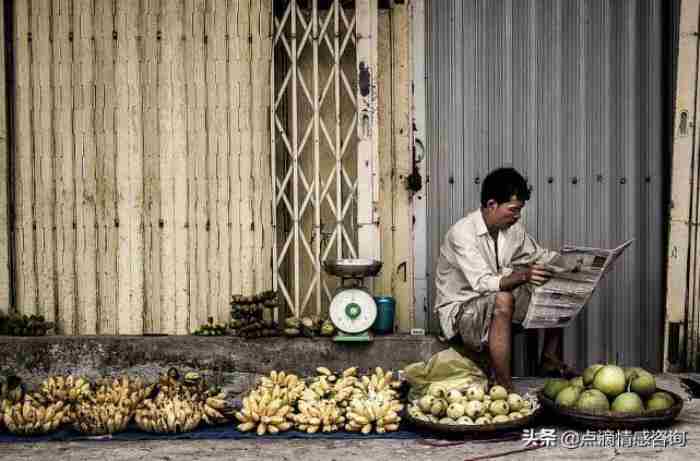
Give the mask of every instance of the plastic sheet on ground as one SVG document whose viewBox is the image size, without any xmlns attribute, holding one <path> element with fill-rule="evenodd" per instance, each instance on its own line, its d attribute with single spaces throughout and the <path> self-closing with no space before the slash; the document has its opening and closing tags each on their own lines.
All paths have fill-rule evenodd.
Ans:
<svg viewBox="0 0 700 461">
<path fill-rule="evenodd" d="M 463 389 L 475 384 L 487 385 L 487 376 L 473 361 L 451 348 L 437 353 L 431 357 L 428 361 L 411 364 L 404 368 L 403 375 L 410 384 L 409 400 L 413 400 L 425 394 L 433 386 L 438 386 L 446 390 Z"/>
<path fill-rule="evenodd" d="M 233 424 L 218 426 L 206 427 L 190 432 L 178 434 L 155 434 L 138 430 L 135 426 L 124 432 L 105 436 L 86 436 L 72 429 L 63 429 L 50 434 L 29 437 L 17 436 L 7 432 L 0 432 L 0 443 L 30 443 L 60 441 L 130 441 L 157 440 L 237 440 L 260 439 L 360 439 L 414 439 L 422 437 L 414 432 L 403 430 L 381 434 L 372 433 L 365 435 L 358 433 L 341 431 L 337 432 L 308 434 L 304 432 L 294 431 L 283 432 L 273 435 L 257 436 L 255 432 L 241 432 L 236 429 Z"/>
</svg>

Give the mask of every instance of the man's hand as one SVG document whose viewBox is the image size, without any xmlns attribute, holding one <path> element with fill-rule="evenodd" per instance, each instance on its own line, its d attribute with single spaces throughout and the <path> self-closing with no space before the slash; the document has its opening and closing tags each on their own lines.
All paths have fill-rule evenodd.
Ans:
<svg viewBox="0 0 700 461">
<path fill-rule="evenodd" d="M 500 289 L 504 291 L 509 291 L 525 283 L 529 282 L 535 285 L 541 285 L 548 281 L 552 276 L 552 272 L 545 267 L 539 264 L 535 264 L 526 267 L 522 266 L 518 269 L 514 271 L 508 276 L 502 278 L 500 282 Z"/>
<path fill-rule="evenodd" d="M 534 264 L 529 266 L 527 270 L 527 281 L 535 285 L 541 285 L 547 282 L 552 276 L 552 272 L 545 268 L 547 267 L 538 264 Z"/>
</svg>

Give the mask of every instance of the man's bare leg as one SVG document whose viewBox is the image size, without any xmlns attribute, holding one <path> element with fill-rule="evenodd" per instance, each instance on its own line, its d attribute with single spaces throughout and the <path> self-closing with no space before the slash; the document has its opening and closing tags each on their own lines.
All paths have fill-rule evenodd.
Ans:
<svg viewBox="0 0 700 461">
<path fill-rule="evenodd" d="M 545 330 L 544 337 L 544 342 L 543 346 L 542 359 L 546 357 L 551 357 L 561 361 L 563 358 L 561 352 L 561 345 L 563 334 L 563 329 L 559 328 L 550 328 Z"/>
<path fill-rule="evenodd" d="M 510 390 L 512 388 L 511 359 L 512 337 L 511 335 L 512 329 L 511 325 L 514 305 L 514 296 L 509 292 L 498 292 L 496 296 L 493 315 L 490 326 L 488 340 L 489 351 L 491 363 L 494 369 L 496 382 Z"/>
<path fill-rule="evenodd" d="M 542 354 L 540 361 L 540 367 L 539 374 L 542 376 L 561 376 L 565 378 L 569 378 L 576 373 L 563 363 L 562 348 L 563 329 L 557 328 L 545 329 L 544 344 Z"/>
</svg>

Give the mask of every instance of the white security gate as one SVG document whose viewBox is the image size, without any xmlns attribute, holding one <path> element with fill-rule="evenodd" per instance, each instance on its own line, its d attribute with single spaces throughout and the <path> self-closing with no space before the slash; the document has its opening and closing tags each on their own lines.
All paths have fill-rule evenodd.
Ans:
<svg viewBox="0 0 700 461">
<path fill-rule="evenodd" d="M 274 288 L 282 293 L 292 314 L 299 317 L 306 311 L 320 313 L 329 302 L 336 281 L 326 277 L 321 263 L 328 258 L 359 257 L 379 257 L 378 217 L 376 212 L 377 196 L 377 129 L 374 72 L 376 65 L 377 0 L 282 0 L 275 3 L 272 52 L 270 116 L 273 184 L 274 190 L 273 210 L 276 244 L 273 251 Z"/>
</svg>

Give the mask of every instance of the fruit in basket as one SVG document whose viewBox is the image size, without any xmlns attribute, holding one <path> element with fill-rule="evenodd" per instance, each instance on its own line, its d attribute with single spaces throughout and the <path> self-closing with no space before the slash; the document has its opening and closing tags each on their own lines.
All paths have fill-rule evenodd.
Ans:
<svg viewBox="0 0 700 461">
<path fill-rule="evenodd" d="M 506 415 L 500 414 L 493 417 L 492 422 L 493 424 L 497 424 L 509 422 L 512 420 Z"/>
<path fill-rule="evenodd" d="M 436 398 L 431 395 L 425 395 L 418 401 L 418 405 L 423 412 L 426 413 L 430 413 L 431 411 L 432 406 Z"/>
<path fill-rule="evenodd" d="M 509 419 L 513 421 L 524 417 L 522 413 L 515 411 L 517 412 L 512 412 L 508 415 Z"/>
<path fill-rule="evenodd" d="M 579 397 L 583 390 L 583 388 L 578 386 L 573 385 L 567 387 L 560 391 L 556 398 L 555 402 L 559 406 L 567 408 L 573 407 L 576 403 Z"/>
<path fill-rule="evenodd" d="M 591 385 L 593 383 L 596 373 L 605 365 L 599 364 L 593 364 L 586 368 L 582 376 L 584 385 L 587 386 Z"/>
<path fill-rule="evenodd" d="M 510 411 L 508 404 L 505 400 L 494 400 L 490 405 L 488 410 L 490 414 L 494 416 L 503 415 L 507 415 Z"/>
<path fill-rule="evenodd" d="M 482 406 L 482 402 L 476 400 L 472 400 L 467 402 L 465 409 L 465 415 L 471 418 L 477 418 L 483 415 L 484 411 Z"/>
<path fill-rule="evenodd" d="M 444 417 L 440 419 L 439 419 L 438 423 L 443 424 L 449 425 L 453 425 L 457 424 L 456 420 L 449 417 Z"/>
<path fill-rule="evenodd" d="M 475 421 L 475 425 L 487 425 L 492 423 L 492 419 L 490 415 L 486 414 L 485 415 L 478 417 Z"/>
<path fill-rule="evenodd" d="M 457 419 L 457 424 L 464 425 L 474 425 L 474 423 L 473 419 L 468 416 L 464 415 L 466 416 L 461 416 L 461 417 Z"/>
<path fill-rule="evenodd" d="M 446 409 L 445 401 L 441 399 L 434 399 L 430 409 L 430 413 L 435 416 L 439 417 L 443 415 Z"/>
<path fill-rule="evenodd" d="M 492 386 L 489 392 L 489 396 L 490 396 L 492 400 L 503 400 L 507 399 L 508 395 L 507 391 L 504 387 L 499 385 L 494 385 L 496 386 Z"/>
<path fill-rule="evenodd" d="M 479 385 L 472 385 L 467 389 L 466 394 L 466 398 L 471 401 L 483 401 L 485 394 L 484 388 Z"/>
<path fill-rule="evenodd" d="M 646 403 L 646 408 L 648 411 L 659 410 L 665 410 L 670 408 L 674 405 L 675 401 L 671 395 L 663 391 L 659 391 L 652 394 Z"/>
<path fill-rule="evenodd" d="M 446 389 L 443 386 L 434 384 L 429 387 L 427 394 L 432 396 L 436 398 L 441 398 L 445 397 L 447 393 Z"/>
<path fill-rule="evenodd" d="M 576 377 L 569 380 L 570 385 L 572 386 L 576 386 L 582 388 L 584 388 L 585 387 L 583 377 L 581 376 L 577 377 Z"/>
<path fill-rule="evenodd" d="M 644 405 L 639 395 L 633 392 L 624 392 L 616 397 L 611 406 L 611 411 L 615 412 L 634 413 L 641 413 L 644 409 Z"/>
<path fill-rule="evenodd" d="M 507 402 L 511 411 L 516 412 L 520 410 L 523 406 L 524 399 L 519 395 L 515 393 L 510 393 L 507 398 Z"/>
<path fill-rule="evenodd" d="M 450 404 L 455 403 L 460 403 L 464 398 L 463 394 L 458 390 L 454 389 L 449 391 L 447 395 L 447 400 Z"/>
<path fill-rule="evenodd" d="M 609 410 L 609 403 L 605 394 L 597 389 L 588 389 L 581 393 L 576 404 L 577 409 L 590 412 L 604 412 Z"/>
<path fill-rule="evenodd" d="M 565 379 L 556 378 L 547 380 L 544 387 L 544 393 L 549 399 L 554 400 L 560 391 L 569 386 L 569 381 Z"/>
<path fill-rule="evenodd" d="M 654 393 L 656 389 L 656 382 L 654 376 L 647 372 L 643 371 L 631 375 L 629 390 L 638 394 L 642 397 L 647 397 Z"/>
<path fill-rule="evenodd" d="M 624 371 L 621 367 L 614 365 L 606 365 L 596 372 L 593 382 L 593 387 L 611 398 L 613 398 L 625 391 L 626 383 Z"/>
<path fill-rule="evenodd" d="M 465 407 L 460 403 L 455 402 L 450 404 L 446 410 L 447 416 L 455 420 L 465 415 Z"/>
</svg>

